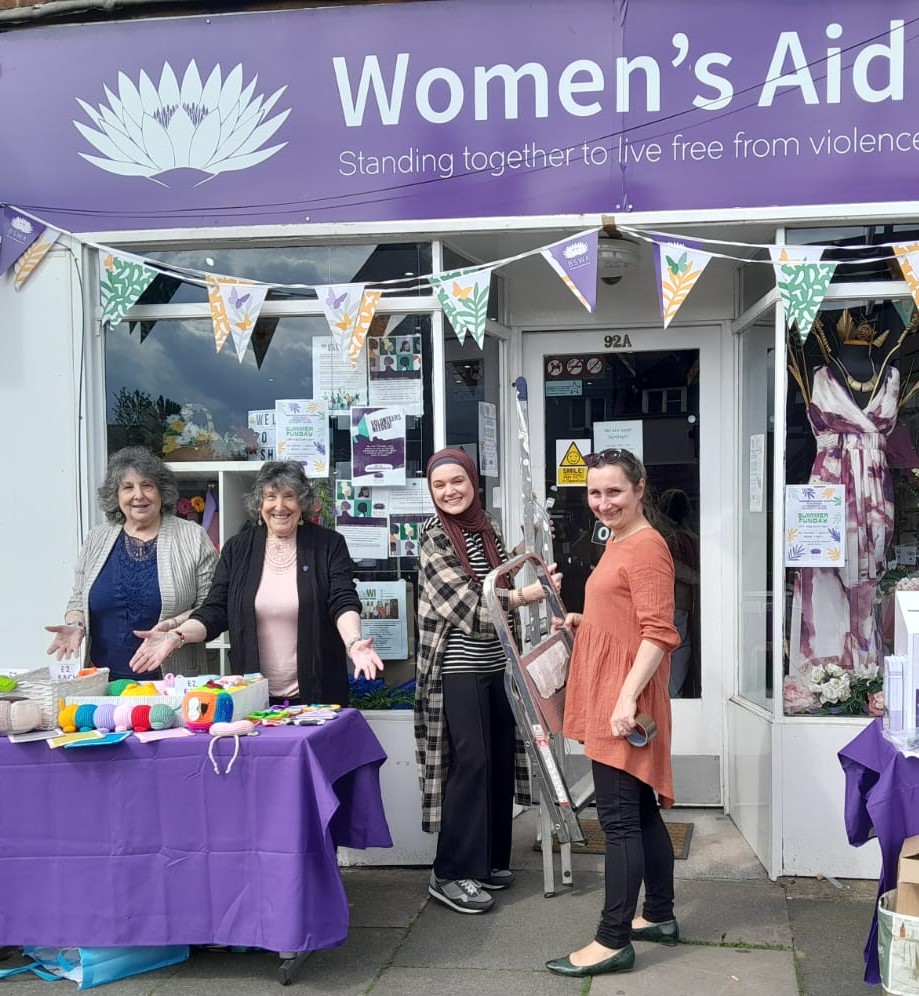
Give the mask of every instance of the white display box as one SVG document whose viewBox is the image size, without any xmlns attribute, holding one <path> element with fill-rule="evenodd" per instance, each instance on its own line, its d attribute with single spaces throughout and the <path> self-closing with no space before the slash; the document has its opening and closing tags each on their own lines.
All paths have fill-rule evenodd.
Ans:
<svg viewBox="0 0 919 996">
<path fill-rule="evenodd" d="M 381 865 L 409 866 L 414 865 L 432 865 L 435 854 L 437 835 L 423 832 L 421 826 L 421 793 L 415 756 L 414 731 L 414 716 L 412 710 L 369 710 L 362 713 L 388 756 L 380 771 L 380 781 L 385 814 L 393 841 L 393 847 L 357 849 L 338 847 L 338 862 L 340 866 Z"/>
<path fill-rule="evenodd" d="M 96 705 L 110 704 L 115 706 L 124 705 L 151 705 L 164 704 L 178 710 L 181 720 L 181 710 L 184 694 L 161 694 L 154 696 L 68 696 L 64 701 L 69 705 L 91 704 Z M 234 708 L 232 720 L 236 721 L 244 718 L 249 714 L 267 709 L 269 700 L 267 679 L 261 678 L 251 684 L 230 693 Z"/>
<path fill-rule="evenodd" d="M 886 675 L 888 680 L 885 689 L 885 701 L 889 728 L 891 732 L 911 731 L 919 728 L 919 647 L 919 591 L 897 591 L 895 597 L 895 656 L 903 659 L 902 674 Z"/>
</svg>

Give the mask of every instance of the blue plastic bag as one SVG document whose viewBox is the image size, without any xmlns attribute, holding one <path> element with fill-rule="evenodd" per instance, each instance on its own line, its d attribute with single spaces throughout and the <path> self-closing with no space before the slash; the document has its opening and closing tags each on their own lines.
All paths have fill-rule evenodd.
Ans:
<svg viewBox="0 0 919 996">
<path fill-rule="evenodd" d="M 30 972 L 50 982 L 66 978 L 77 983 L 80 991 L 185 961 L 189 958 L 189 946 L 174 945 L 155 947 L 62 948 L 46 947 L 25 947 L 22 952 L 33 960 L 34 964 L 0 971 L 0 978 Z"/>
</svg>

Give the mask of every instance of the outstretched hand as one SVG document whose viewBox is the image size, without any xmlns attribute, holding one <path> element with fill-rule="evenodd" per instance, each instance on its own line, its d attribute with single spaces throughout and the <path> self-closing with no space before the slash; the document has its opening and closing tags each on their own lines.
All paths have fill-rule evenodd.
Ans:
<svg viewBox="0 0 919 996">
<path fill-rule="evenodd" d="M 55 634 L 54 638 L 47 651 L 47 655 L 56 654 L 57 661 L 74 658 L 79 656 L 80 647 L 84 638 L 85 632 L 82 627 L 70 624 L 44 626 L 45 630 Z"/>
<path fill-rule="evenodd" d="M 373 647 L 375 637 L 371 636 L 354 642 L 351 648 L 350 654 L 354 667 L 354 679 L 362 676 L 369 680 L 375 679 L 384 669 L 383 662 Z"/>
<path fill-rule="evenodd" d="M 134 631 L 134 635 L 144 640 L 129 662 L 129 667 L 136 673 L 144 673 L 157 670 L 176 648 L 178 641 L 169 632 L 161 631 L 158 626 L 150 630 L 142 631 Z"/>
</svg>

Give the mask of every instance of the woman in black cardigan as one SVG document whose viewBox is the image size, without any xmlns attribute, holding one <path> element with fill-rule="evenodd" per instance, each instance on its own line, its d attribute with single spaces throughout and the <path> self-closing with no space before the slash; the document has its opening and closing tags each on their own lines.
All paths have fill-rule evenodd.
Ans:
<svg viewBox="0 0 919 996">
<path fill-rule="evenodd" d="M 212 640 L 225 630 L 229 630 L 233 668 L 236 673 L 262 672 L 268 679 L 272 702 L 346 704 L 348 693 L 347 657 L 351 657 L 355 676 L 375 677 L 384 667 L 373 646 L 373 637 L 362 638 L 360 626 L 361 603 L 355 588 L 352 562 L 344 539 L 333 531 L 309 522 L 314 497 L 300 463 L 271 461 L 263 464 L 245 504 L 256 527 L 243 530 L 224 544 L 207 599 L 182 625 L 167 633 L 147 632 L 137 634 L 146 638 L 135 656 L 139 670 L 158 667 L 178 646 Z"/>
</svg>

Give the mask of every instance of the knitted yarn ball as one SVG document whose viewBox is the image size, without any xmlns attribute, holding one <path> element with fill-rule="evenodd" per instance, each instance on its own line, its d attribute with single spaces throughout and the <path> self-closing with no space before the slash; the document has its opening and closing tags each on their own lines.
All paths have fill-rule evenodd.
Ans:
<svg viewBox="0 0 919 996">
<path fill-rule="evenodd" d="M 134 683 L 130 685 L 123 690 L 121 694 L 122 697 L 133 696 L 144 696 L 146 697 L 159 695 L 158 690 L 153 683 L 149 682 L 141 684 Z"/>
<path fill-rule="evenodd" d="M 68 705 L 61 708 L 58 717 L 58 725 L 63 733 L 72 733 L 77 731 L 76 719 L 77 705 Z"/>
<path fill-rule="evenodd" d="M 130 703 L 116 706 L 113 717 L 114 721 L 114 728 L 115 732 L 124 732 L 131 729 L 131 715 L 133 707 Z"/>
<path fill-rule="evenodd" d="M 134 679 L 122 678 L 108 683 L 108 696 L 121 696 L 127 687 L 138 684 Z"/>
<path fill-rule="evenodd" d="M 41 710 L 40 705 L 37 701 L 23 698 L 15 698 L 11 699 L 0 699 L 0 734 L 15 734 L 29 732 L 41 726 Z"/>
<path fill-rule="evenodd" d="M 150 727 L 154 730 L 159 730 L 171 728 L 175 723 L 175 710 L 170 706 L 164 703 L 159 703 L 152 706 L 150 710 L 149 719 Z"/>
<path fill-rule="evenodd" d="M 74 719 L 74 723 L 78 730 L 83 732 L 95 730 L 94 717 L 97 707 L 95 704 L 82 704 L 77 707 Z"/>
<path fill-rule="evenodd" d="M 116 706 L 112 704 L 102 704 L 97 707 L 94 717 L 94 727 L 101 732 L 113 732 L 115 728 L 115 714 Z"/>
<path fill-rule="evenodd" d="M 151 705 L 144 704 L 136 706 L 131 710 L 131 725 L 136 732 L 145 732 L 151 730 L 150 719 Z"/>
</svg>

